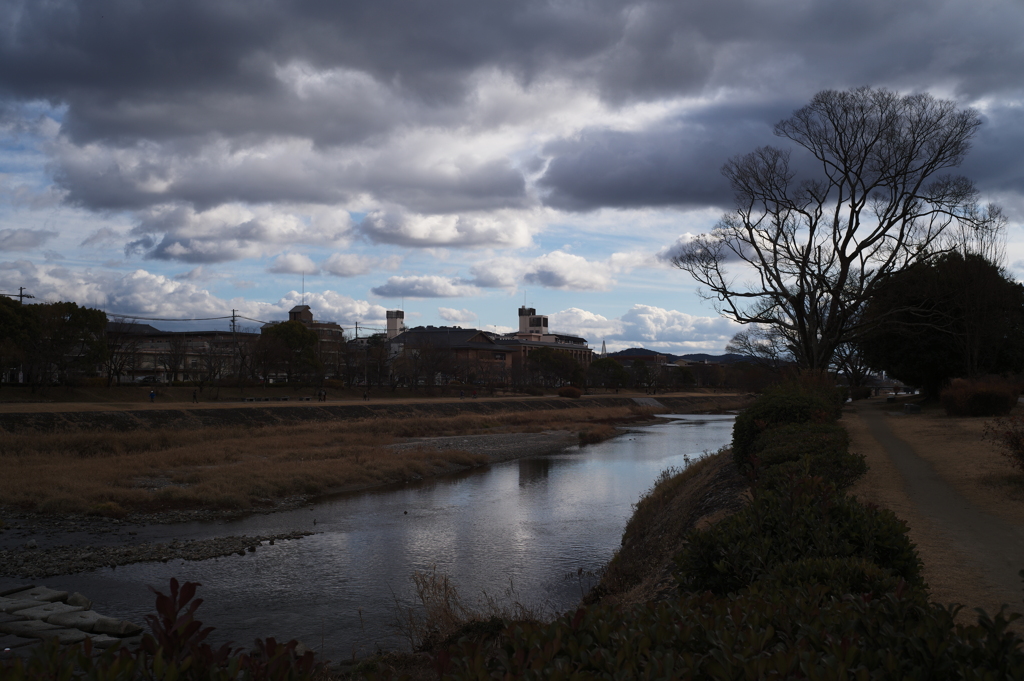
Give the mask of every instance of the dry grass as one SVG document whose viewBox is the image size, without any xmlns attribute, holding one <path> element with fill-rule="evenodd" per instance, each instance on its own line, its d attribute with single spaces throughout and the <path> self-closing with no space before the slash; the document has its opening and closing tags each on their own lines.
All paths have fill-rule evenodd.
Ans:
<svg viewBox="0 0 1024 681">
<path fill-rule="evenodd" d="M 710 525 L 744 506 L 747 482 L 735 469 L 728 448 L 693 461 L 683 470 L 671 468 L 664 471 L 636 505 L 623 534 L 622 545 L 606 568 L 599 585 L 587 599 L 624 604 L 642 603 L 663 597 L 667 584 L 671 585 L 672 557 L 682 548 L 686 534 L 692 529 Z"/>
<path fill-rule="evenodd" d="M 495 635 L 501 631 L 506 621 L 540 621 L 548 615 L 522 604 L 513 585 L 508 587 L 502 597 L 497 598 L 484 592 L 481 596 L 481 604 L 476 607 L 466 605 L 458 591 L 447 575 L 438 573 L 435 566 L 428 572 L 415 571 L 412 576 L 419 606 L 410 608 L 396 602 L 396 629 L 408 640 L 413 651 L 429 651 L 442 648 L 456 639 L 466 635 L 484 638 Z"/>
<path fill-rule="evenodd" d="M 244 509 L 294 495 L 310 495 L 418 478 L 488 462 L 487 456 L 460 451 L 432 451 L 429 447 L 395 450 L 386 447 L 405 438 L 505 432 L 536 432 L 555 429 L 578 431 L 594 422 L 634 416 L 628 408 L 598 408 L 447 417 L 383 418 L 270 426 L 261 428 L 229 427 L 186 431 L 169 429 L 126 432 L 0 433 L 0 497 L 5 505 L 48 513 L 90 512 L 114 516 L 127 512 L 193 508 Z"/>
</svg>

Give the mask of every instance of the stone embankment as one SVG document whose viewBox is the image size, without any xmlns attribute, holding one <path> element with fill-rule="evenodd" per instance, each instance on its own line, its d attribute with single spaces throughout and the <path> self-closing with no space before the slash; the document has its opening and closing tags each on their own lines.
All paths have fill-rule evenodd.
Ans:
<svg viewBox="0 0 1024 681">
<path fill-rule="evenodd" d="M 104 649 L 117 645 L 137 646 L 141 639 L 142 627 L 130 622 L 106 616 L 91 610 L 92 601 L 78 593 L 70 594 L 40 586 L 26 584 L 0 591 L 0 661 L 17 657 L 27 657 L 45 641 L 55 639 L 63 646 L 82 642 L 89 637 L 95 649 Z"/>
<path fill-rule="evenodd" d="M 168 543 L 142 543 L 131 545 L 120 545 L 58 546 L 47 548 L 37 548 L 33 539 L 20 547 L 0 551 L 0 577 L 12 577 L 20 579 L 35 579 L 57 575 L 71 574 L 103 567 L 113 567 L 141 562 L 179 560 L 198 561 L 237 554 L 255 553 L 260 545 L 273 545 L 276 541 L 297 539 L 314 534 L 310 532 L 295 531 L 289 533 L 255 536 L 234 536 L 197 540 L 175 540 Z"/>
<path fill-rule="evenodd" d="M 282 425 L 309 422 L 374 418 L 400 418 L 422 416 L 456 416 L 462 414 L 491 414 L 519 411 L 559 410 L 598 407 L 661 406 L 677 413 L 690 413 L 720 409 L 730 409 L 745 398 L 735 395 L 687 395 L 650 398 L 620 396 L 588 396 L 581 399 L 552 398 L 532 399 L 468 399 L 456 401 L 421 402 L 410 403 L 388 402 L 336 405 L 325 404 L 290 406 L 241 406 L 237 408 L 195 409 L 186 408 L 119 411 L 38 412 L 0 413 L 0 430 L 12 433 L 28 431 L 50 432 L 79 429 L 125 431 L 159 428 L 191 429 L 213 427 Z"/>
</svg>

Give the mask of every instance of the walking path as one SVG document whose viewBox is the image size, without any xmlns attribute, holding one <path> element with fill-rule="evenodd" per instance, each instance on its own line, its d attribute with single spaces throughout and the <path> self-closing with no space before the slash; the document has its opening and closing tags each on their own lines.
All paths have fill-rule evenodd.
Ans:
<svg viewBox="0 0 1024 681">
<path fill-rule="evenodd" d="M 859 497 L 891 509 L 909 524 L 911 539 L 917 544 L 925 564 L 925 575 L 935 600 L 944 603 L 955 601 L 968 606 L 964 615 L 973 620 L 973 607 L 982 607 L 990 613 L 1006 602 L 1012 610 L 1023 610 L 1020 570 L 1024 567 L 1024 527 L 978 508 L 937 471 L 913 446 L 898 435 L 902 419 L 915 417 L 881 411 L 875 403 L 858 403 L 844 418 L 851 435 L 851 449 L 865 455 L 871 468 L 868 475 L 854 490 Z"/>
</svg>

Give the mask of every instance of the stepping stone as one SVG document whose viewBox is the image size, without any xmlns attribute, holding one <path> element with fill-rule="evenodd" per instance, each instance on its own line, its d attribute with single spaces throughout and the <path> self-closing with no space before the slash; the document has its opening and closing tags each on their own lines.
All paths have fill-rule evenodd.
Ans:
<svg viewBox="0 0 1024 681">
<path fill-rule="evenodd" d="M 12 635 L 0 634 L 0 651 L 2 651 L 6 648 L 14 648 L 29 645 L 35 641 L 35 639 L 28 639 L 17 637 Z"/>
<path fill-rule="evenodd" d="M 91 639 L 94 649 L 104 650 L 113 646 L 123 644 L 126 639 L 122 639 L 102 634 L 97 635 L 94 634 L 87 636 Z"/>
<path fill-rule="evenodd" d="M 20 621 L 0 624 L 0 632 L 24 638 L 39 638 L 39 632 L 58 630 L 62 628 L 45 622 L 41 620 L 24 620 Z"/>
<path fill-rule="evenodd" d="M 111 618 L 102 618 L 93 625 L 92 632 L 100 634 L 106 634 L 120 638 L 131 637 L 143 632 L 143 628 L 130 622 L 118 620 Z"/>
<path fill-rule="evenodd" d="M 69 645 L 82 642 L 87 638 L 88 634 L 77 629 L 61 628 L 50 630 L 43 630 L 39 632 L 37 637 L 44 640 L 57 639 L 61 645 Z"/>
<path fill-rule="evenodd" d="M 68 597 L 68 592 L 64 591 L 57 591 L 43 586 L 39 586 L 24 591 L 17 594 L 19 598 L 33 599 L 37 601 L 55 602 L 56 601 L 66 601 Z"/>
<path fill-rule="evenodd" d="M 13 599 L 0 597 L 0 612 L 7 613 L 11 613 L 40 605 L 40 601 L 29 599 Z"/>
<path fill-rule="evenodd" d="M 101 615 L 102 614 L 89 610 L 72 611 L 55 614 L 45 618 L 48 623 L 57 625 L 63 627 L 76 628 L 88 632 L 92 632 L 97 622 L 106 619 L 108 627 L 114 628 L 119 624 L 119 620 Z"/>
<path fill-rule="evenodd" d="M 27 584 L 25 585 L 17 586 L 12 588 L 8 588 L 0 591 L 0 597 L 7 597 L 20 592 L 23 591 L 34 588 L 35 585 Z"/>
<path fill-rule="evenodd" d="M 24 617 L 35 619 L 45 620 L 52 615 L 74 612 L 85 610 L 80 606 L 73 606 L 58 602 L 39 605 L 23 610 L 13 612 L 13 614 Z"/>
</svg>

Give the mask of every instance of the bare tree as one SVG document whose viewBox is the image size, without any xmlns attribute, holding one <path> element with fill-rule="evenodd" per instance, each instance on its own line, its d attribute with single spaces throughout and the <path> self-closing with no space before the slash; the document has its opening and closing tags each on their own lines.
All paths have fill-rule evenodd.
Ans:
<svg viewBox="0 0 1024 681">
<path fill-rule="evenodd" d="M 751 324 L 747 329 L 738 333 L 730 340 L 725 349 L 727 353 L 739 354 L 749 358 L 752 363 L 775 370 L 793 362 L 792 344 L 778 327 L 755 324 Z"/>
<path fill-rule="evenodd" d="M 178 373 L 182 371 L 183 375 L 187 372 L 186 362 L 189 346 L 189 342 L 186 335 L 176 333 L 168 337 L 166 351 L 158 359 L 161 366 L 170 377 L 169 382 L 174 382 L 178 380 Z"/>
<path fill-rule="evenodd" d="M 822 91 L 791 117 L 775 125 L 775 135 L 792 141 L 806 153 L 791 167 L 789 150 L 767 146 L 728 161 L 722 170 L 734 189 L 737 205 L 711 232 L 692 239 L 671 261 L 702 284 L 702 296 L 715 301 L 721 314 L 738 322 L 762 324 L 777 329 L 791 344 L 797 362 L 805 368 L 826 371 L 839 344 L 854 340 L 864 331 L 859 312 L 879 280 L 941 250 L 955 248 L 942 237 L 950 226 L 985 244 L 1006 222 L 996 207 L 979 208 L 974 184 L 964 177 L 941 174 L 961 163 L 980 121 L 979 113 L 924 94 L 905 96 L 883 89 L 860 88 L 848 91 Z M 799 180 L 794 166 L 816 169 L 814 178 Z M 737 264 L 746 280 L 735 279 L 729 270 Z"/>
<path fill-rule="evenodd" d="M 108 388 L 115 382 L 120 386 L 122 376 L 134 372 L 138 358 L 140 339 L 137 320 L 119 316 L 115 316 L 106 328 L 107 355 L 105 360 Z"/>
</svg>

